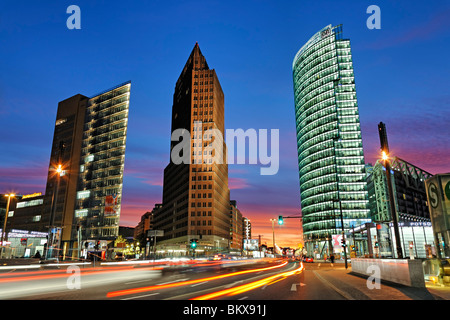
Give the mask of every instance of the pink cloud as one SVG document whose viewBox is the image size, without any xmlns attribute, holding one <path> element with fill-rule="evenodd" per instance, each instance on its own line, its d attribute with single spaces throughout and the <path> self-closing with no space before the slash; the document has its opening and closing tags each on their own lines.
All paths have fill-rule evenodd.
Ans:
<svg viewBox="0 0 450 320">
<path fill-rule="evenodd" d="M 246 179 L 241 178 L 237 178 L 229 177 L 228 181 L 229 187 L 230 190 L 241 189 L 247 188 L 248 186 Z"/>
</svg>

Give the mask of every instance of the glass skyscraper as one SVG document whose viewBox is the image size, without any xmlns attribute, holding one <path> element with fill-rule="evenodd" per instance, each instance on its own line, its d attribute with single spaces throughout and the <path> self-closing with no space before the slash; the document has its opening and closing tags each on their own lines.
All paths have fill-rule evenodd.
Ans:
<svg viewBox="0 0 450 320">
<path fill-rule="evenodd" d="M 55 249 L 67 256 L 76 258 L 84 248 L 92 249 L 99 240 L 103 251 L 107 243 L 113 241 L 118 235 L 121 204 L 125 149 L 131 82 L 126 82 L 92 97 L 79 94 L 62 101 L 58 105 L 45 194 L 43 204 L 42 224 L 49 228 L 49 256 L 54 255 Z M 59 174 L 56 170 L 59 166 L 62 170 Z"/>
<path fill-rule="evenodd" d="M 293 72 L 298 159 L 304 239 L 308 254 L 318 253 L 323 254 L 329 252 L 332 237 L 342 233 L 341 213 L 345 232 L 353 227 L 369 221 L 368 198 L 365 177 L 365 167 L 353 68 L 350 41 L 343 38 L 342 25 L 334 26 L 328 25 L 316 33 L 297 53 L 293 62 Z"/>
<path fill-rule="evenodd" d="M 118 236 L 121 201 L 128 117 L 130 90 L 131 83 L 127 82 L 90 98 L 87 103 L 81 153 L 78 185 L 76 197 L 75 217 L 76 225 L 83 226 L 85 230 L 85 239 L 114 239 Z M 73 228 L 73 236 L 75 236 L 75 228 Z"/>
</svg>

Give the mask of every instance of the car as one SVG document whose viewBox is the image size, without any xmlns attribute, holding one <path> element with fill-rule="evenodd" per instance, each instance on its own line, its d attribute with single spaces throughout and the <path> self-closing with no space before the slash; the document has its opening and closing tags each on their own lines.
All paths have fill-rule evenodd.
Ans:
<svg viewBox="0 0 450 320">
<path fill-rule="evenodd" d="M 314 261 L 312 257 L 304 257 L 303 260 L 303 262 L 313 263 Z"/>
</svg>

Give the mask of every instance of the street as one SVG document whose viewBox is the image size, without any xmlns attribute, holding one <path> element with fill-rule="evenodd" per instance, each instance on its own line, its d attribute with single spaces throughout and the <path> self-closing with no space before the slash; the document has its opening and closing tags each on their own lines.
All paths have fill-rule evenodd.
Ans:
<svg viewBox="0 0 450 320">
<path fill-rule="evenodd" d="M 298 261 L 282 259 L 260 259 L 258 260 L 216 261 L 187 261 L 164 263 L 145 262 L 132 264 L 118 263 L 93 266 L 89 265 L 56 266 L 29 270 L 11 269 L 2 270 L 0 274 L 0 299 L 5 300 L 178 300 L 232 300 L 236 301 L 251 300 L 433 300 L 434 298 L 425 288 L 421 289 L 381 284 L 380 289 L 369 289 L 365 278 L 351 274 L 342 263 L 302 263 Z"/>
</svg>

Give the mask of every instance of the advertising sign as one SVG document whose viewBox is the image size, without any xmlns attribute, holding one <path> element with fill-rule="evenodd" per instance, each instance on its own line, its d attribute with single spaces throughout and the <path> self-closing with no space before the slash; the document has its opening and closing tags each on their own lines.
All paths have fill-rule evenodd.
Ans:
<svg viewBox="0 0 450 320">
<path fill-rule="evenodd" d="M 164 236 L 164 230 L 148 230 L 147 235 L 147 236 L 151 237 L 156 236 L 156 237 L 160 237 Z"/>
<path fill-rule="evenodd" d="M 336 234 L 338 235 L 332 235 L 332 244 L 334 249 L 337 250 L 341 250 L 342 248 L 341 243 L 342 239 L 342 235 L 340 234 Z"/>
<path fill-rule="evenodd" d="M 116 194 L 112 194 L 114 195 L 109 195 L 105 196 L 105 207 L 104 214 L 107 215 L 114 215 L 118 213 L 118 195 Z"/>
<path fill-rule="evenodd" d="M 244 250 L 251 251 L 258 251 L 259 249 L 259 243 L 258 239 L 244 239 Z"/>
<path fill-rule="evenodd" d="M 445 232 L 450 229 L 450 175 L 446 174 L 441 175 L 437 175 L 433 177 L 426 180 L 425 183 L 431 218 L 433 229 L 435 233 Z"/>
</svg>

